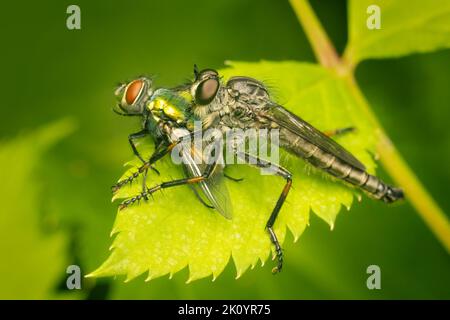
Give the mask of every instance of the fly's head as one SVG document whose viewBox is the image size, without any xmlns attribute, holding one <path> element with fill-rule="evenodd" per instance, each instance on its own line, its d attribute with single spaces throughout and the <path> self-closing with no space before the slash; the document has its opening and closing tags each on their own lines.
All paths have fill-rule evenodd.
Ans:
<svg viewBox="0 0 450 320">
<path fill-rule="evenodd" d="M 195 66 L 194 68 L 195 79 L 191 87 L 191 94 L 193 98 L 195 105 L 201 106 L 205 106 L 211 104 L 216 97 L 220 87 L 220 81 L 219 77 L 218 72 L 212 69 L 206 69 L 199 72 Z"/>
<path fill-rule="evenodd" d="M 118 111 L 114 109 L 115 112 L 123 115 L 127 115 L 131 116 L 136 115 L 140 115 L 144 114 L 146 104 L 149 99 L 153 93 L 152 82 L 149 78 L 141 77 L 126 83 L 122 84 L 116 89 L 115 94 L 116 98 L 118 102 L 118 106 L 122 112 Z"/>
<path fill-rule="evenodd" d="M 201 71 L 198 71 L 196 66 L 194 66 L 194 71 L 195 79 L 192 83 L 190 89 L 190 94 L 192 98 L 192 112 L 203 121 L 204 127 L 207 127 L 217 122 L 224 113 L 224 105 L 222 100 L 223 90 L 218 72 L 212 69 L 205 69 Z"/>
</svg>

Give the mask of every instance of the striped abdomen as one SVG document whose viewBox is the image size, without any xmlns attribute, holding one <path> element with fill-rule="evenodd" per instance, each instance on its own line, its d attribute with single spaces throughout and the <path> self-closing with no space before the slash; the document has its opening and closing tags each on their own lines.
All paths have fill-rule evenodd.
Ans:
<svg viewBox="0 0 450 320">
<path fill-rule="evenodd" d="M 333 176 L 343 180 L 363 190 L 373 197 L 389 203 L 403 198 L 403 194 L 402 189 L 394 188 L 386 184 L 378 178 L 369 174 L 365 171 L 341 160 L 332 154 L 323 150 L 311 143 L 298 136 L 287 134 L 281 136 L 281 146 L 296 155 L 301 157 L 310 163 L 315 167 L 322 169 Z"/>
</svg>

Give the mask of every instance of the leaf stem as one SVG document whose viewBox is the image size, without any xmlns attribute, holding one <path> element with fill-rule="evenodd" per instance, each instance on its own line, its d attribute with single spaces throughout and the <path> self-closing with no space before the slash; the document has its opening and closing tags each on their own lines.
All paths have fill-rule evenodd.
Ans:
<svg viewBox="0 0 450 320">
<path fill-rule="evenodd" d="M 335 69 L 343 78 L 360 108 L 364 111 L 376 129 L 378 145 L 377 150 L 383 165 L 386 170 L 391 176 L 404 190 L 409 201 L 430 229 L 450 254 L 450 224 L 448 219 L 442 210 L 433 199 L 407 164 L 393 144 L 385 132 L 355 80 L 352 71 L 355 67 L 350 64 L 348 59 L 342 59 L 338 56 L 334 47 L 324 30 L 307 0 L 290 0 L 291 5 L 305 31 L 306 35 L 310 42 L 316 57 L 322 66 L 329 68 Z"/>
<path fill-rule="evenodd" d="M 335 68 L 340 65 L 341 65 L 339 57 L 334 47 L 330 41 L 320 22 L 315 14 L 308 1 L 300 0 L 289 0 L 299 21 L 303 28 L 317 58 L 321 65 L 331 68 Z"/>
</svg>

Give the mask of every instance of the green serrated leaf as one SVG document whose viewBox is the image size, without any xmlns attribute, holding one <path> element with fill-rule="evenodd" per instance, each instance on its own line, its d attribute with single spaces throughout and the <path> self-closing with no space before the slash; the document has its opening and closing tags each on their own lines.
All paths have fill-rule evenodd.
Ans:
<svg viewBox="0 0 450 320">
<path fill-rule="evenodd" d="M 250 267 L 254 267 L 259 261 L 263 264 L 271 254 L 271 245 L 265 230 L 266 222 L 284 185 L 283 178 L 261 175 L 259 170 L 248 166 L 232 165 L 226 171 L 232 176 L 245 179 L 241 182 L 225 180 L 233 202 L 233 220 L 227 220 L 216 212 L 203 206 L 187 186 L 168 189 L 156 194 L 148 203 L 142 203 L 118 212 L 112 234 L 116 235 L 109 258 L 89 276 L 125 275 L 128 281 L 147 271 L 148 280 L 168 274 L 173 274 L 188 266 L 190 275 L 187 282 L 210 276 L 217 277 L 223 270 L 232 256 L 239 277 Z M 241 75 L 252 76 L 265 82 L 271 89 L 276 100 L 318 128 L 324 130 L 355 126 L 358 132 L 337 138 L 341 143 L 366 165 L 370 172 L 374 171 L 375 165 L 369 152 L 374 153 L 375 139 L 374 130 L 358 109 L 355 102 L 340 79 L 330 71 L 316 65 L 294 62 L 271 62 L 264 61 L 257 63 L 231 62 L 229 68 L 219 71 L 226 81 L 229 76 Z M 355 191 L 341 183 L 314 169 L 303 161 L 283 153 L 282 162 L 294 175 L 293 187 L 275 225 L 275 230 L 282 244 L 287 227 L 297 240 L 308 224 L 310 208 L 333 228 L 340 206 L 350 208 Z M 182 169 L 172 163 L 169 156 L 155 166 L 162 175 L 150 173 L 147 184 L 152 184 L 183 177 Z M 141 192 L 141 179 L 134 184 L 121 189 L 115 198 L 126 198 Z M 152 143 L 145 139 L 138 148 L 148 155 L 153 151 Z M 129 176 L 140 163 L 135 158 L 122 178 Z"/>
<path fill-rule="evenodd" d="M 4 198 L 0 218 L 0 251 L 3 255 L 0 267 L 0 274 L 6 276 L 1 280 L 0 293 L 0 299 L 40 299 L 61 297 L 54 292 L 59 281 L 64 274 L 67 262 L 65 250 L 67 249 L 67 236 L 62 232 L 47 234 L 40 228 L 43 224 L 40 214 L 43 209 L 40 190 L 41 185 L 36 179 L 35 170 L 46 150 L 73 130 L 73 122 L 63 120 L 36 131 L 7 142 L 3 142 L 0 146 L 0 167 L 4 169 L 0 170 L 0 192 Z"/>
<path fill-rule="evenodd" d="M 396 57 L 419 52 L 429 52 L 437 49 L 450 47 L 450 2 L 446 0 L 431 0 L 427 1 L 415 0 L 380 0 L 376 1 L 368 0 L 351 0 L 349 7 L 349 44 L 346 54 L 351 61 L 355 64 L 362 60 L 370 58 L 381 58 Z M 370 5 L 377 5 L 380 9 L 381 28 L 372 30 L 367 27 L 367 20 L 370 15 L 367 10 Z"/>
</svg>

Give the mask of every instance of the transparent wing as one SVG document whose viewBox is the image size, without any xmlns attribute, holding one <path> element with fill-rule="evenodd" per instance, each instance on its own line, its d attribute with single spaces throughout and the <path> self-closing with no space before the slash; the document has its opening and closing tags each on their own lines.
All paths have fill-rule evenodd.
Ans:
<svg viewBox="0 0 450 320">
<path fill-rule="evenodd" d="M 200 190 L 199 194 L 203 194 L 214 208 L 227 219 L 232 219 L 232 208 L 228 190 L 223 182 L 223 165 L 217 164 L 212 174 L 208 179 L 193 186 L 193 188 L 197 188 Z M 202 159 L 201 150 L 197 150 L 190 142 L 182 142 L 182 150 L 183 166 L 188 177 L 192 177 L 201 176 L 206 166 L 204 160 L 200 163 L 196 162 L 195 159 Z"/>
<path fill-rule="evenodd" d="M 301 137 L 309 142 L 314 144 L 324 151 L 328 152 L 341 160 L 346 162 L 351 165 L 362 170 L 365 170 L 365 166 L 350 153 L 335 141 L 294 114 L 277 104 L 271 103 L 263 115 L 266 118 L 276 123 L 282 127 Z"/>
</svg>

